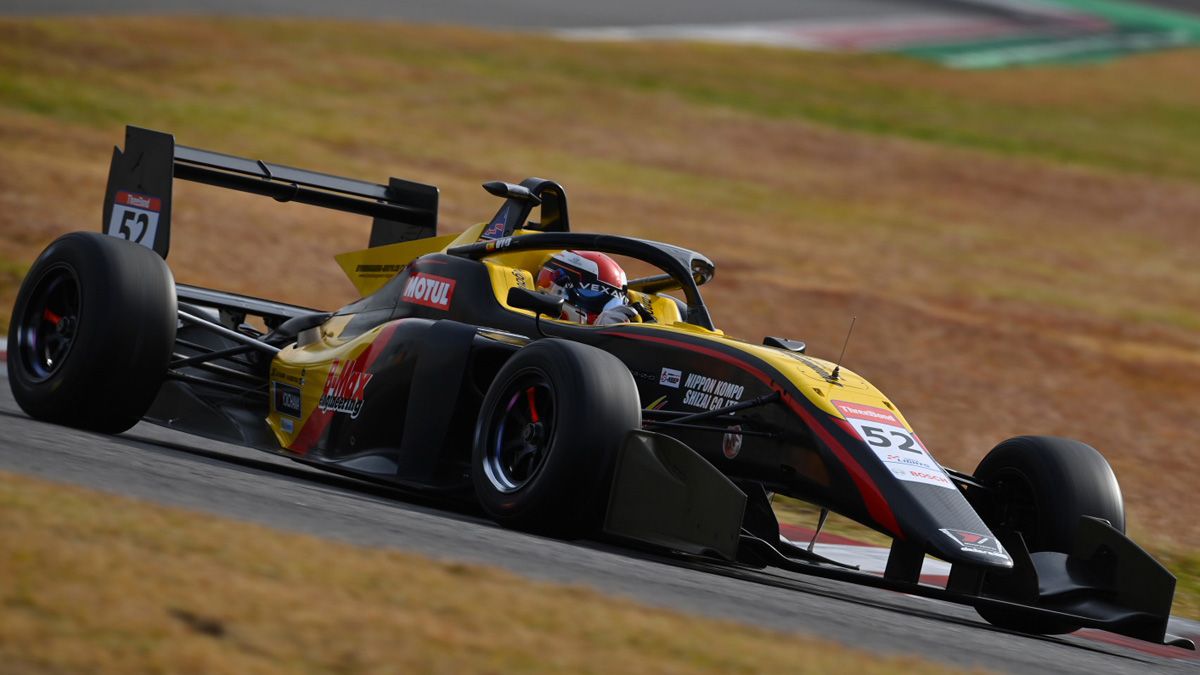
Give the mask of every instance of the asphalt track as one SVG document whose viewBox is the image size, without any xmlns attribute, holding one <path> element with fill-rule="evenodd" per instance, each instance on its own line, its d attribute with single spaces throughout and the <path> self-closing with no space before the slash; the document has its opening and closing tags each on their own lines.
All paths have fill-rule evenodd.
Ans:
<svg viewBox="0 0 1200 675">
<path fill-rule="evenodd" d="M 500 529 L 470 510 L 311 470 L 280 457 L 205 440 L 144 424 L 116 437 L 77 431 L 33 421 L 18 410 L 4 378 L 0 379 L 0 471 L 15 472 L 362 545 L 401 549 L 438 558 L 496 566 L 533 579 L 583 585 L 651 605 L 826 638 L 882 654 L 907 654 L 965 667 L 976 666 L 1007 672 L 1109 673 L 1198 672 L 1200 665 L 1193 653 L 1159 646 L 1160 655 L 1081 637 L 1045 638 L 1014 634 L 986 626 L 969 608 L 802 575 L 703 570 L 598 542 L 563 542 Z"/>
</svg>

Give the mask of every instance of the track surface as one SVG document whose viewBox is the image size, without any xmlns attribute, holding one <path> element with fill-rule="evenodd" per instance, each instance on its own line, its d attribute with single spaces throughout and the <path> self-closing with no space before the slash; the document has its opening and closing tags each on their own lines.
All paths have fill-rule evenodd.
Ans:
<svg viewBox="0 0 1200 675">
<path fill-rule="evenodd" d="M 497 566 L 534 579 L 585 585 L 644 603 L 781 630 L 805 632 L 883 654 L 908 654 L 961 666 L 978 666 L 1010 672 L 1096 673 L 1197 672 L 1198 661 L 1170 659 L 1078 637 L 1038 638 L 1013 634 L 989 628 L 968 608 L 832 581 L 787 574 L 746 573 L 746 578 L 689 568 L 661 559 L 593 542 L 569 543 L 502 530 L 465 508 L 456 508 L 312 470 L 271 455 L 188 436 L 144 424 L 116 438 L 34 422 L 18 410 L 4 378 L 0 379 L 0 470 L 16 472 L 363 545 L 391 547 L 434 557 Z"/>
</svg>

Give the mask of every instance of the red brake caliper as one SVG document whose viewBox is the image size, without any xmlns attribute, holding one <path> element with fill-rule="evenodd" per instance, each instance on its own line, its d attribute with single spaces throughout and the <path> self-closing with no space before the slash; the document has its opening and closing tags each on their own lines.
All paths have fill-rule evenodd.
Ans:
<svg viewBox="0 0 1200 675">
<path fill-rule="evenodd" d="M 57 315 L 47 308 L 43 311 L 43 319 L 57 326 L 61 320 L 61 317 Z"/>
<path fill-rule="evenodd" d="M 535 391 L 534 387 L 529 387 L 526 391 L 527 398 L 529 405 L 531 416 L 531 421 L 535 423 L 539 422 L 539 416 L 536 409 L 535 398 Z"/>
</svg>

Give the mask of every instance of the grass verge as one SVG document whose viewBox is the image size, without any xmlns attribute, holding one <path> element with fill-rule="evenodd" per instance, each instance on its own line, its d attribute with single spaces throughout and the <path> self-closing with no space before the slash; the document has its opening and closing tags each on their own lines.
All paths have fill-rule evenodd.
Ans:
<svg viewBox="0 0 1200 675">
<path fill-rule="evenodd" d="M 910 658 L 881 658 L 816 639 L 685 616 L 606 597 L 585 589 L 532 582 L 496 570 L 346 545 L 0 473 L 0 579 L 0 661 L 7 672 L 241 672 L 411 672 L 434 673 L 493 672 L 560 673 L 947 672 L 951 670 Z"/>
</svg>

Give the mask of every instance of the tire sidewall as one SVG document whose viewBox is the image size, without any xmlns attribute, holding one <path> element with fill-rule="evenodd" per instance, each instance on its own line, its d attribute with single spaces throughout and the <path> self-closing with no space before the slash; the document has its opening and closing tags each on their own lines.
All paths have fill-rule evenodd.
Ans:
<svg viewBox="0 0 1200 675">
<path fill-rule="evenodd" d="M 472 455 L 472 474 L 479 502 L 489 516 L 506 525 L 564 536 L 583 535 L 598 522 L 607 498 L 614 457 L 627 431 L 640 427 L 640 404 L 635 383 L 627 368 L 615 357 L 591 346 L 555 339 L 542 339 L 523 348 L 502 367 L 484 399 L 477 424 Z M 502 406 L 513 384 L 532 373 L 550 383 L 554 413 L 547 450 L 541 464 L 522 486 L 510 492 L 500 492 L 483 472 L 486 444 L 490 442 Z"/>
<path fill-rule="evenodd" d="M 10 324 L 8 370 L 10 386 L 19 405 L 34 418 L 101 431 L 116 432 L 129 428 L 145 413 L 156 394 L 171 354 L 177 320 L 174 281 L 164 261 L 152 250 L 99 233 L 75 232 L 56 239 L 39 257 L 21 285 Z M 74 276 L 79 293 L 78 322 L 73 342 L 61 365 L 42 380 L 27 370 L 20 335 L 35 295 L 49 275 L 64 271 Z"/>
<path fill-rule="evenodd" d="M 1089 445 L 1072 439 L 1048 436 L 1022 436 L 1009 439 L 996 446 L 981 462 L 975 472 L 975 478 L 992 488 L 1004 477 L 1023 479 L 1032 491 L 1037 520 L 1035 533 L 1023 532 L 1030 552 L 1043 551 L 1071 552 L 1080 516 L 1091 516 L 1108 520 L 1118 531 L 1125 532 L 1125 520 L 1122 495 L 1113 471 L 1101 454 Z"/>
<path fill-rule="evenodd" d="M 1090 446 L 1072 439 L 1047 436 L 1022 436 L 1006 440 L 991 450 L 978 466 L 974 478 L 993 489 L 1002 480 L 1024 480 L 1032 493 L 1037 521 L 1033 527 L 1019 528 L 1029 552 L 1050 551 L 1070 554 L 1081 515 L 1104 518 L 1122 533 L 1125 529 L 1124 509 L 1120 489 L 1112 469 L 1100 453 Z M 1079 628 L 1077 624 L 1017 608 L 976 607 L 977 612 L 988 622 L 1000 627 L 1023 632 L 1049 635 L 1070 633 Z M 1003 511 L 1003 505 L 992 504 L 997 514 Z M 999 523 L 991 522 L 988 526 L 997 527 Z"/>
</svg>

